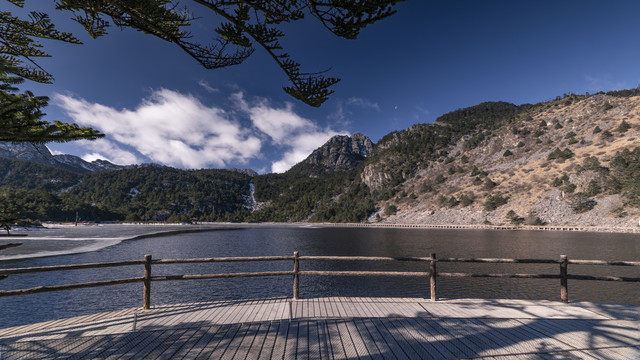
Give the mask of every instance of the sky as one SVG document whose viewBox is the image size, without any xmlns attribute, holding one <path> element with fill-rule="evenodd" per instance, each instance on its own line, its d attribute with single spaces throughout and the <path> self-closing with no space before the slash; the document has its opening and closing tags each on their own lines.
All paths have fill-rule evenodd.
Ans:
<svg viewBox="0 0 640 360">
<path fill-rule="evenodd" d="M 402 130 L 418 123 L 431 123 L 445 113 L 487 101 L 506 101 L 516 104 L 544 102 L 566 93 L 589 93 L 637 87 L 640 83 L 640 45 L 638 41 L 637 16 L 640 12 L 640 2 L 632 0 L 601 1 L 497 0 L 408 0 L 395 6 L 398 13 L 363 30 L 357 40 L 338 39 L 311 16 L 285 27 L 284 47 L 306 72 L 329 70 L 328 75 L 341 78 L 329 100 L 319 108 L 312 108 L 282 92 L 287 78 L 260 47 L 242 65 L 209 71 L 172 44 L 130 29 L 111 28 L 107 36 L 92 40 L 77 23 L 70 20 L 71 14 L 52 9 L 52 4 L 27 0 L 26 9 L 48 12 L 59 29 L 76 34 L 85 44 L 74 45 L 45 40 L 45 50 L 53 56 L 38 62 L 56 78 L 53 85 L 25 83 L 23 88 L 51 98 L 45 119 L 72 122 L 101 130 L 107 136 L 100 140 L 48 145 L 52 152 L 77 155 L 86 160 L 105 159 L 117 164 L 156 163 L 184 169 L 219 168 L 249 168 L 261 173 L 284 172 L 335 135 L 351 135 L 359 131 L 376 142 L 389 132 Z M 184 1 L 199 19 L 191 27 L 196 38 L 209 43 L 218 20 L 206 10 Z M 16 14 L 24 13 L 7 2 L 2 6 Z"/>
</svg>

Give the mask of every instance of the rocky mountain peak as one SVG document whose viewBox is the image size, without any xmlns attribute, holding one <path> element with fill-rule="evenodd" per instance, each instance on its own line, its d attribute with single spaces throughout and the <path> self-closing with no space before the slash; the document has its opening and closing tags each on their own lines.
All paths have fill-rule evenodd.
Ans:
<svg viewBox="0 0 640 360">
<path fill-rule="evenodd" d="M 119 170 L 126 167 L 113 164 L 105 160 L 97 160 L 88 162 L 74 155 L 60 154 L 62 155 L 53 155 L 45 145 L 41 144 L 20 143 L 0 142 L 0 158 L 24 160 L 61 168 L 79 173 L 101 171 Z"/>
<path fill-rule="evenodd" d="M 357 133 L 351 136 L 343 135 L 338 135 L 333 137 L 322 146 L 314 151 L 309 157 L 301 163 L 311 165 L 314 167 L 322 169 L 324 172 L 349 171 L 353 170 L 363 163 L 368 155 L 370 154 L 373 148 L 373 143 L 368 137 L 360 133 Z"/>
</svg>

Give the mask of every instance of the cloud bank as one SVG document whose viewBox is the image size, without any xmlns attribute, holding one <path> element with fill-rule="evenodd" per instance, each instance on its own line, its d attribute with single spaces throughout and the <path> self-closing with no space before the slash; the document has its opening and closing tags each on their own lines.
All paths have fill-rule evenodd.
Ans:
<svg viewBox="0 0 640 360">
<path fill-rule="evenodd" d="M 105 159 L 118 164 L 134 164 L 143 162 L 145 158 L 161 164 L 183 168 L 227 167 L 231 164 L 242 164 L 262 156 L 265 145 L 273 147 L 281 154 L 279 159 L 272 161 L 271 168 L 272 172 L 284 172 L 307 156 L 331 137 L 340 133 L 329 129 L 320 129 L 315 123 L 296 114 L 292 104 L 288 103 L 283 107 L 274 107 L 266 100 L 247 101 L 241 93 L 232 94 L 233 111 L 227 111 L 219 107 L 205 105 L 194 96 L 166 89 L 160 89 L 154 91 L 134 109 L 117 109 L 71 96 L 58 94 L 54 96 L 55 104 L 60 107 L 79 125 L 93 127 L 107 134 L 106 138 L 95 141 L 80 142 L 89 152 L 82 157 L 87 160 Z"/>
<path fill-rule="evenodd" d="M 287 103 L 284 108 L 277 108 L 271 107 L 268 101 L 263 99 L 258 100 L 251 104 L 246 101 L 242 93 L 236 93 L 232 97 L 239 108 L 244 112 L 248 114 L 254 127 L 270 138 L 273 144 L 289 148 L 283 155 L 281 159 L 272 163 L 271 171 L 278 173 L 284 172 L 297 163 L 303 160 L 314 150 L 325 143 L 330 138 L 339 134 L 346 134 L 346 132 L 339 132 L 329 129 L 320 129 L 315 123 L 296 114 L 291 103 Z"/>
</svg>

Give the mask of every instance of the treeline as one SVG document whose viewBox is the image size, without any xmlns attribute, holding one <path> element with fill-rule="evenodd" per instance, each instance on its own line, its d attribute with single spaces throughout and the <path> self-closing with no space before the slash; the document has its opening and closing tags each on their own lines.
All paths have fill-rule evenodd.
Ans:
<svg viewBox="0 0 640 360">
<path fill-rule="evenodd" d="M 83 175 L 67 170 L 24 160 L 19 160 L 0 158 L 0 185 L 9 186 L 18 188 L 44 190 L 52 192 L 61 191 L 78 183 Z"/>
<path fill-rule="evenodd" d="M 317 176 L 310 176 L 300 168 L 294 168 L 283 174 L 270 174 L 259 176 L 254 179 L 256 190 L 255 197 L 257 201 L 270 204 L 260 210 L 253 213 L 247 220 L 252 221 L 271 221 L 284 222 L 295 221 L 330 222 L 359 222 L 365 220 L 375 209 L 368 187 L 360 182 L 360 171 L 342 172 Z"/>
<path fill-rule="evenodd" d="M 162 221 L 179 222 L 195 220 L 202 221 L 243 221 L 251 212 L 247 207 L 250 188 L 251 176 L 239 172 L 224 170 L 183 170 L 154 165 L 140 166 L 117 171 L 80 174 L 57 168 L 25 161 L 0 159 L 0 183 L 3 189 L 0 210 L 9 219 L 12 212 L 22 218 L 45 221 L 72 221 L 77 213 L 83 220 L 102 221 Z"/>
</svg>

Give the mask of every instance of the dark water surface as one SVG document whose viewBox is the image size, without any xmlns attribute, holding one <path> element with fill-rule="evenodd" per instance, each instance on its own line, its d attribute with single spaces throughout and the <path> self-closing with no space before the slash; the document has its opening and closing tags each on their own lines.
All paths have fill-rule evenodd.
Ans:
<svg viewBox="0 0 640 360">
<path fill-rule="evenodd" d="M 272 228 L 266 227 L 184 234 L 127 241 L 96 251 L 77 254 L 0 262 L 0 268 L 24 267 L 141 259 L 146 254 L 152 254 L 154 259 L 236 256 L 290 255 L 296 250 L 302 255 L 373 256 L 428 256 L 434 252 L 440 257 L 540 258 L 558 259 L 562 253 L 571 259 L 640 260 L 640 234 L 624 234 L 517 231 L 413 229 L 353 228 Z M 0 298 L 0 328 L 22 324 L 138 306 L 142 305 L 142 283 L 4 298 Z M 292 292 L 292 278 L 282 277 L 152 282 L 152 305 L 230 299 L 270 297 L 290 297 Z M 428 279 L 385 277 L 301 277 L 300 297 L 333 296 L 358 296 L 429 297 Z M 439 278 L 438 298 L 507 298 L 560 300 L 559 280 L 529 279 Z M 81 270 L 11 276 L 0 282 L 0 290 L 143 276 L 142 266 Z M 640 287 L 637 283 L 598 282 L 569 280 L 569 296 L 571 301 L 585 300 L 594 302 L 640 304 Z M 161 265 L 153 265 L 153 275 L 292 270 L 292 261 L 263 263 L 224 263 Z M 438 270 L 443 272 L 512 273 L 536 273 L 559 274 L 559 265 L 485 264 L 462 264 L 438 263 Z M 301 270 L 324 269 L 345 270 L 428 271 L 428 263 L 318 262 L 302 261 Z M 640 276 L 640 267 L 570 266 L 569 274 Z"/>
</svg>

